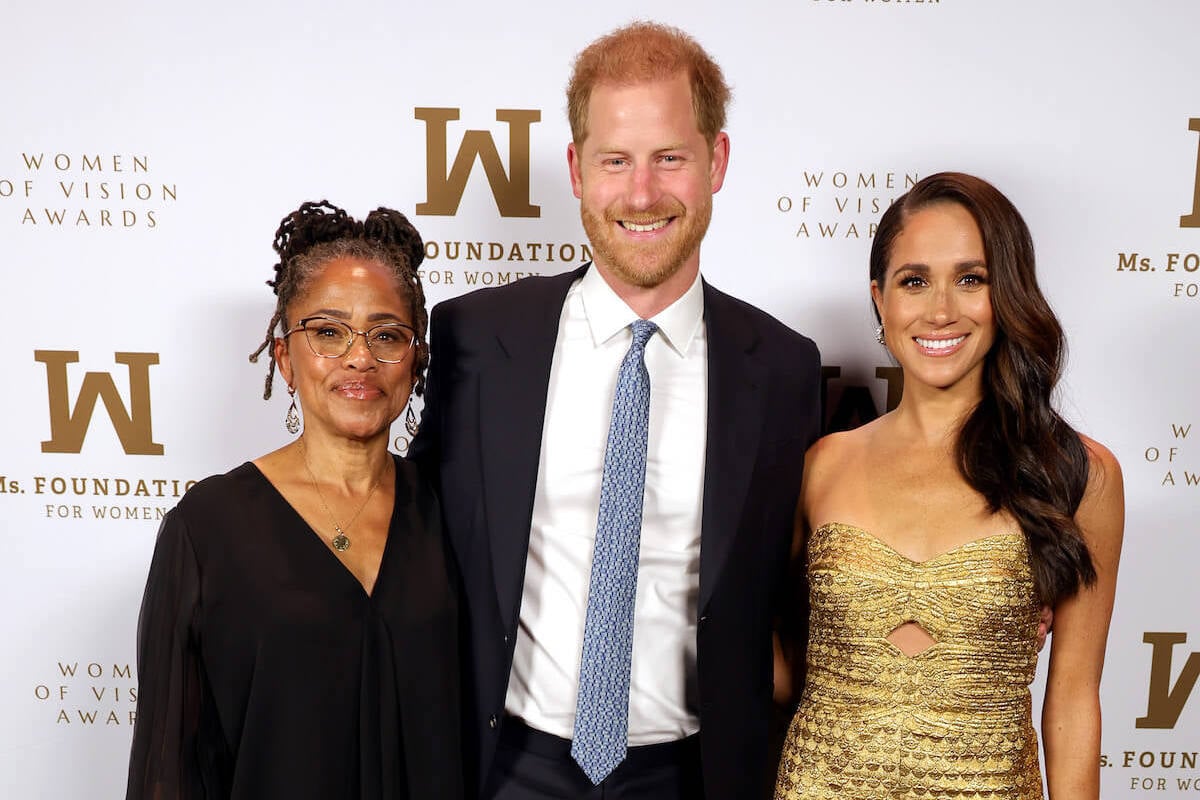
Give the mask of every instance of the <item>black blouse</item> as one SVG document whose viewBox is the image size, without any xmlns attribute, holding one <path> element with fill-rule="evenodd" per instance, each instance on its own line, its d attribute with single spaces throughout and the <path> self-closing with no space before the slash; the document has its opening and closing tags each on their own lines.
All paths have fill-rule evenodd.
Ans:
<svg viewBox="0 0 1200 800">
<path fill-rule="evenodd" d="M 374 592 L 370 595 L 253 464 L 197 483 L 165 518 L 156 544 L 139 619 L 138 644 L 139 693 L 127 793 L 129 800 L 251 800 L 457 798 L 462 796 L 457 619 L 457 597 L 435 497 L 412 463 L 396 459 L 395 504 Z"/>
</svg>

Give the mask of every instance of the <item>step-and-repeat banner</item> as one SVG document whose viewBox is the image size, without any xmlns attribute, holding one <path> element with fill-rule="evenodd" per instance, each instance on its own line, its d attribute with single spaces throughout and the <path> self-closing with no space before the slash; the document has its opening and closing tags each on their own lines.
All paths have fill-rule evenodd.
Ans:
<svg viewBox="0 0 1200 800">
<path fill-rule="evenodd" d="M 0 797 L 21 799 L 121 797 L 136 696 L 135 629 L 141 591 L 158 523 L 192 482 L 282 445 L 286 393 L 261 401 L 264 366 L 247 363 L 271 316 L 271 237 L 281 217 L 305 200 L 327 198 L 360 216 L 381 203 L 407 212 L 428 241 L 424 277 L 431 303 L 469 290 L 567 270 L 590 256 L 567 177 L 564 87 L 573 55 L 594 37 L 647 12 L 628 0 L 566 8 L 560 3 L 212 2 L 192 7 L 118 0 L 106 3 L 10 3 L 0 46 L 0 365 L 0 698 Z M 672 0 L 655 6 L 656 18 L 691 31 L 718 59 L 734 88 L 731 164 L 701 259 L 707 279 L 815 338 L 824 354 L 829 423 L 842 428 L 881 414 L 897 388 L 887 355 L 873 342 L 866 257 L 880 212 L 920 177 L 946 168 L 976 173 L 996 183 L 1023 210 L 1035 235 L 1042 284 L 1069 333 L 1070 361 L 1059 399 L 1070 420 L 1118 454 L 1128 483 L 1126 541 L 1104 676 L 1103 796 L 1108 799 L 1192 797 L 1200 791 L 1200 514 L 1200 347 L 1200 101 L 1195 64 L 1200 8 L 1193 0 L 802 0 L 729 4 Z"/>
</svg>

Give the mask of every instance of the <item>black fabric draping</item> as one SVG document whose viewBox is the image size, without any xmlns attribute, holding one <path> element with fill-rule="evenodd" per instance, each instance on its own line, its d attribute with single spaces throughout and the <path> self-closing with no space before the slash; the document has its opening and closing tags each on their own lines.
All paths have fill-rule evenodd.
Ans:
<svg viewBox="0 0 1200 800">
<path fill-rule="evenodd" d="M 166 517 L 158 536 L 139 620 L 138 645 L 139 695 L 127 794 L 129 800 L 252 800 L 461 798 L 461 772 L 457 597 L 435 497 L 411 463 L 396 459 L 395 506 L 377 580 L 371 596 L 253 464 L 199 482 Z"/>
</svg>

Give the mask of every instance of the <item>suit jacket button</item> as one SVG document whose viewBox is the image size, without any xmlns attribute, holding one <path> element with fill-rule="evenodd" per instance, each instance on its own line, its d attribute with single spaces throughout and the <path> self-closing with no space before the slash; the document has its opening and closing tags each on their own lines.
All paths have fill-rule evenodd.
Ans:
<svg viewBox="0 0 1200 800">
<path fill-rule="evenodd" d="M 494 715 L 489 718 L 488 724 L 490 728 L 495 729 L 497 726 L 497 719 L 495 715 Z"/>
</svg>

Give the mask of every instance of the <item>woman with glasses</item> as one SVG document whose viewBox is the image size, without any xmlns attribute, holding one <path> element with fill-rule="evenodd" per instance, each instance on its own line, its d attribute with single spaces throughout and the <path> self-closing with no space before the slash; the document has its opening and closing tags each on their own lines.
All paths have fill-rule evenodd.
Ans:
<svg viewBox="0 0 1200 800">
<path fill-rule="evenodd" d="M 158 536 L 139 620 L 139 695 L 127 797 L 141 799 L 455 798 L 461 795 L 456 594 L 434 494 L 412 464 L 389 453 L 390 425 L 404 413 L 410 436 L 417 426 L 410 395 L 422 393 L 427 360 L 425 299 L 416 270 L 424 255 L 420 235 L 400 212 L 380 208 L 359 222 L 328 203 L 306 203 L 283 220 L 274 240 L 276 309 L 261 347 L 271 358 L 264 397 L 269 397 L 276 366 L 293 399 L 284 424 L 298 439 L 227 473 L 200 481 L 168 515 Z"/>
</svg>

